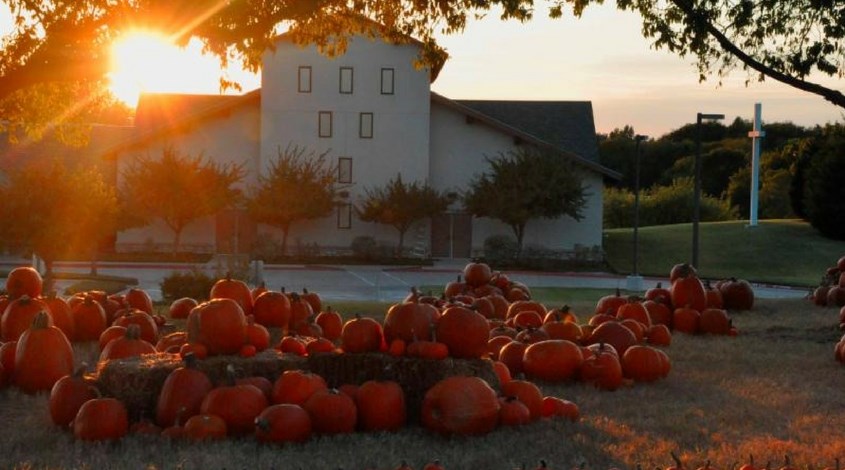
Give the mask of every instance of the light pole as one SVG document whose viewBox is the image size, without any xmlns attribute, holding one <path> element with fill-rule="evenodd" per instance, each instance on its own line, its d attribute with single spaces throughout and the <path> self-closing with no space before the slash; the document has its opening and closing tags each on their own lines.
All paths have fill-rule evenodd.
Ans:
<svg viewBox="0 0 845 470">
<path fill-rule="evenodd" d="M 697 112 L 696 131 L 696 144 L 694 166 L 694 190 L 693 213 L 692 255 L 692 259 L 691 263 L 695 268 L 699 268 L 699 232 L 700 210 L 701 186 L 701 125 L 703 120 L 720 120 L 725 118 L 724 114 L 706 114 Z"/>
<path fill-rule="evenodd" d="M 634 190 L 635 199 L 634 204 L 633 244 L 633 265 L 631 274 L 627 279 L 627 290 L 633 292 L 642 291 L 643 278 L 639 275 L 638 264 L 638 237 L 639 215 L 640 158 L 641 156 L 640 143 L 648 137 L 646 136 L 637 134 L 634 138 L 635 142 L 635 167 Z"/>
<path fill-rule="evenodd" d="M 632 274 L 635 276 L 639 276 L 638 264 L 638 238 L 639 216 L 640 178 L 640 166 L 641 152 L 640 145 L 642 141 L 647 139 L 647 136 L 637 134 L 635 137 L 635 170 L 634 193 L 635 197 L 634 204 L 633 247 L 633 265 Z"/>
</svg>

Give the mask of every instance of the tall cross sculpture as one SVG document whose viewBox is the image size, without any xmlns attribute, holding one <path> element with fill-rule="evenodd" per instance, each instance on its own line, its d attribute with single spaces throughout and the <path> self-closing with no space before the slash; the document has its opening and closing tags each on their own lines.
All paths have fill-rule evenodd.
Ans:
<svg viewBox="0 0 845 470">
<path fill-rule="evenodd" d="M 752 140 L 751 184 L 750 195 L 750 215 L 749 226 L 756 227 L 758 222 L 758 198 L 760 179 L 759 171 L 760 165 L 761 141 L 766 132 L 762 130 L 762 107 L 761 103 L 755 103 L 754 110 L 754 114 L 753 129 L 747 134 Z"/>
</svg>

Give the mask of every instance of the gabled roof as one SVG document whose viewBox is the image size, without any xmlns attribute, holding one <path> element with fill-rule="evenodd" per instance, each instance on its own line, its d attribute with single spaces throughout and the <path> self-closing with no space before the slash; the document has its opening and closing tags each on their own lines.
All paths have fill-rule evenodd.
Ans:
<svg viewBox="0 0 845 470">
<path fill-rule="evenodd" d="M 482 122 L 523 142 L 564 153 L 577 163 L 614 179 L 621 179 L 621 174 L 600 164 L 598 160 L 598 146 L 596 137 L 591 103 L 576 101 L 522 101 L 452 100 L 432 92 L 432 102 L 443 104 L 465 115 L 469 118 Z"/>
<path fill-rule="evenodd" d="M 142 94 L 136 111 L 135 126 L 136 131 L 133 135 L 104 150 L 103 154 L 112 154 L 145 143 L 162 135 L 217 117 L 226 115 L 234 109 L 247 104 L 260 102 L 260 88 L 241 95 L 202 95 L 180 94 Z"/>
</svg>

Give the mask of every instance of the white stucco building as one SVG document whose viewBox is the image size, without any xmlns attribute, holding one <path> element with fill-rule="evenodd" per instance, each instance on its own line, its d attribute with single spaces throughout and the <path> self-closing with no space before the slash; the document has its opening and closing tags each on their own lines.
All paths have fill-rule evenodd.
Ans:
<svg viewBox="0 0 845 470">
<path fill-rule="evenodd" d="M 426 181 L 439 190 L 460 192 L 470 179 L 488 169 L 484 159 L 524 144 L 559 150 L 562 159 L 572 159 L 582 171 L 590 196 L 581 222 L 568 218 L 532 221 L 526 229 L 525 243 L 561 250 L 602 245 L 602 179 L 620 175 L 600 165 L 590 102 L 460 101 L 431 92 L 432 72 L 413 66 L 419 47 L 416 43 L 394 44 L 358 36 L 351 39 L 346 54 L 335 58 L 324 57 L 313 47 L 296 46 L 281 36 L 274 51 L 264 53 L 261 88 L 239 96 L 142 95 L 131 137 L 107 150 L 106 156 L 116 160 L 118 181 L 123 167 L 136 155 L 160 155 L 165 146 L 193 155 L 202 152 L 207 158 L 243 164 L 247 173 L 241 188 L 247 193 L 270 161 L 289 145 L 304 147 L 318 154 L 325 152 L 338 169 L 338 181 L 349 185 L 348 196 L 333 216 L 317 221 L 293 225 L 289 238 L 289 250 L 295 253 L 297 245 L 314 244 L 325 250 L 346 250 L 357 236 L 370 236 L 385 244 L 396 244 L 399 236 L 391 227 L 358 221 L 352 207 L 368 187 L 381 186 L 400 172 L 404 181 Z M 494 234 L 511 235 L 510 228 L 494 220 L 474 218 L 462 212 L 458 202 L 450 212 L 409 231 L 404 246 L 440 257 L 466 257 L 479 254 L 485 239 Z M 247 252 L 255 238 L 278 235 L 274 228 L 253 223 L 244 212 L 231 211 L 191 224 L 181 236 L 185 248 L 219 252 Z M 115 246 L 118 251 L 171 242 L 172 234 L 162 223 L 118 233 Z"/>
</svg>

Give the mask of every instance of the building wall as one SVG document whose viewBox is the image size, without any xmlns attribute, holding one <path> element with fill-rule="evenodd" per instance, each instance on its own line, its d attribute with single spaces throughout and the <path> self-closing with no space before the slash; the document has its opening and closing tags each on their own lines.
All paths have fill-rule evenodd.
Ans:
<svg viewBox="0 0 845 470">
<path fill-rule="evenodd" d="M 223 164 L 243 165 L 245 177 L 237 187 L 245 191 L 255 183 L 259 162 L 259 107 L 255 101 L 235 108 L 226 116 L 206 121 L 182 131 L 160 137 L 135 148 L 127 150 L 119 154 L 117 160 L 117 176 L 118 186 L 122 184 L 123 172 L 136 156 L 151 157 L 160 156 L 165 148 L 172 147 L 181 154 L 194 156 L 201 153 L 207 158 Z M 161 220 L 156 220 L 150 226 L 126 230 L 118 233 L 115 247 L 118 251 L 136 249 L 140 246 L 151 243 L 172 243 L 173 233 Z M 202 249 L 215 249 L 215 217 L 207 217 L 189 224 L 184 230 L 181 237 L 181 243 L 185 248 Z"/>
<path fill-rule="evenodd" d="M 431 103 L 431 167 L 429 178 L 433 185 L 440 190 L 463 192 L 471 179 L 484 173 L 489 168 L 484 156 L 495 158 L 501 152 L 516 148 L 513 138 L 478 121 L 468 122 L 465 115 L 441 103 Z M 533 244 L 552 249 L 571 249 L 578 245 L 587 246 L 602 245 L 602 176 L 585 168 L 583 175 L 589 196 L 581 222 L 567 216 L 553 221 L 541 219 L 528 222 L 523 242 L 527 245 Z M 510 227 L 494 219 L 484 218 L 473 218 L 472 246 L 474 251 L 481 251 L 485 238 L 499 234 L 514 236 Z M 460 203 L 456 203 L 451 210 L 460 211 Z"/>
<path fill-rule="evenodd" d="M 383 185 L 401 171 L 404 181 L 425 180 L 429 171 L 429 122 L 430 88 L 428 69 L 415 69 L 413 62 L 419 52 L 416 45 L 393 45 L 356 35 L 350 42 L 347 52 L 342 57 L 328 58 L 320 54 L 314 46 L 301 47 L 280 39 L 275 51 L 268 51 L 264 57 L 262 77 L 262 109 L 260 157 L 263 165 L 277 157 L 279 150 L 294 144 L 319 154 L 325 152 L 329 162 L 335 166 L 341 157 L 352 159 L 352 167 L 348 203 L 354 203 L 364 196 L 365 188 Z M 397 243 L 398 235 L 394 229 L 382 225 L 361 222 L 352 215 L 351 228 L 339 228 L 338 217 L 343 215 L 343 210 L 325 219 L 295 224 L 291 229 L 290 242 L 309 243 L 319 240 L 320 246 L 348 248 L 355 237 L 361 235 L 371 236 L 386 243 Z M 331 137 L 319 137 L 319 115 L 321 111 L 331 113 Z M 372 138 L 363 138 L 360 133 L 361 113 L 372 113 Z M 382 69 L 392 69 L 393 94 L 382 93 Z M 310 92 L 300 92 L 300 67 L 310 67 Z M 351 93 L 341 93 L 341 68 L 351 71 Z M 260 232 L 280 236 L 278 231 L 261 225 Z"/>
</svg>

